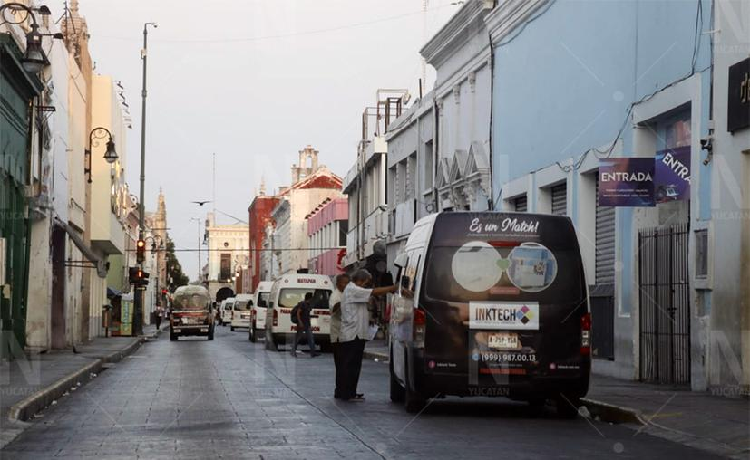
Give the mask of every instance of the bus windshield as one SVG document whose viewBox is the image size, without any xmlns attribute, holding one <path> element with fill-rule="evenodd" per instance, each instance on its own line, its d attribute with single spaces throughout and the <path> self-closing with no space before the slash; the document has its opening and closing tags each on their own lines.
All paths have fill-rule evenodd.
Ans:
<svg viewBox="0 0 750 460">
<path fill-rule="evenodd" d="M 183 294 L 176 294 L 173 299 L 172 306 L 173 310 L 208 310 L 210 303 L 210 298 L 206 295 L 198 293 L 187 293 Z"/>
<path fill-rule="evenodd" d="M 286 289 L 280 289 L 278 306 L 284 308 L 292 308 L 300 302 L 304 300 L 306 293 L 311 292 L 313 293 L 312 304 L 314 309 L 329 309 L 329 299 L 331 292 L 330 290 L 318 289 L 296 288 L 290 288 Z"/>
</svg>

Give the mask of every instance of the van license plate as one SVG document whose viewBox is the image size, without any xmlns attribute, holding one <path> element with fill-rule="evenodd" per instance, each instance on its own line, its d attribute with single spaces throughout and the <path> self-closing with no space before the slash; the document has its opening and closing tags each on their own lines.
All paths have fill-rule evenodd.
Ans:
<svg viewBox="0 0 750 460">
<path fill-rule="evenodd" d="M 490 333 L 488 337 L 488 348 L 496 350 L 516 350 L 521 348 L 518 333 L 499 332 L 497 333 Z"/>
</svg>

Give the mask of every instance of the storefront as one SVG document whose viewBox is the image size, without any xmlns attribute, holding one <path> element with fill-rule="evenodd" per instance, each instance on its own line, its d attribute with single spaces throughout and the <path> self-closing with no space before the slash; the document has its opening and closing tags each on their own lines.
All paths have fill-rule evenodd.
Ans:
<svg viewBox="0 0 750 460">
<path fill-rule="evenodd" d="M 30 224 L 28 218 L 24 187 L 28 182 L 31 154 L 30 117 L 34 108 L 34 99 L 42 91 L 42 83 L 37 77 L 24 71 L 21 62 L 22 53 L 10 35 L 3 33 L 0 37 L 0 148 L 0 244 L 0 357 L 9 358 L 23 352 L 25 345 L 25 328 L 27 304 Z"/>
</svg>

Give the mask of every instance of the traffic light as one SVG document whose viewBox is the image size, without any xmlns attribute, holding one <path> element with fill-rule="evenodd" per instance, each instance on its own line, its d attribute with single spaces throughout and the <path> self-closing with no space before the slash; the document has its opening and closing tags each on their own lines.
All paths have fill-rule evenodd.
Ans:
<svg viewBox="0 0 750 460">
<path fill-rule="evenodd" d="M 129 279 L 130 283 L 137 287 L 147 286 L 150 274 L 144 271 L 140 267 L 136 266 L 134 267 L 129 267 Z"/>
<path fill-rule="evenodd" d="M 145 240 L 141 239 L 139 239 L 136 244 L 136 251 L 137 249 L 136 260 L 138 264 L 143 263 L 145 260 L 145 244 L 146 246 Z"/>
<path fill-rule="evenodd" d="M 130 284 L 138 285 L 139 284 L 142 277 L 143 272 L 141 268 L 136 266 L 134 267 L 130 267 L 129 270 L 129 278 Z"/>
</svg>

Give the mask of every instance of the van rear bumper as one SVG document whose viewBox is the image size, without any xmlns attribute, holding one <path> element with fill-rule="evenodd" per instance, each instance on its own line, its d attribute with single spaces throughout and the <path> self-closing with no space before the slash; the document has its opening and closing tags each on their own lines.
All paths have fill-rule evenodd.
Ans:
<svg viewBox="0 0 750 460">
<path fill-rule="evenodd" d="M 473 396 L 486 397 L 504 397 L 512 399 L 525 400 L 540 398 L 550 398 L 558 396 L 562 393 L 571 397 L 583 397 L 588 393 L 590 376 L 590 360 L 582 359 L 579 369 L 561 371 L 557 374 L 507 375 L 484 375 L 471 379 L 468 373 L 452 372 L 425 372 L 426 367 L 422 350 L 411 349 L 409 362 L 412 390 L 425 397 L 448 396 L 469 397 Z"/>
</svg>

